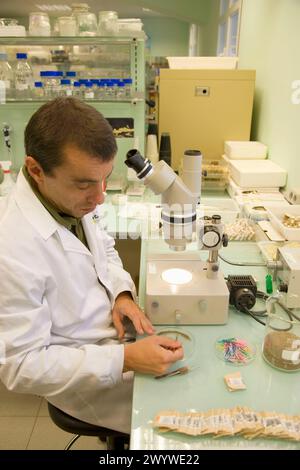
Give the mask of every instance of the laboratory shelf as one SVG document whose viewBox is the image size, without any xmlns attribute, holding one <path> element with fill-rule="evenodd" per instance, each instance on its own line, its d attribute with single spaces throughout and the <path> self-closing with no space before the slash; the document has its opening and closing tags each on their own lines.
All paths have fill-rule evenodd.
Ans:
<svg viewBox="0 0 300 470">
<path fill-rule="evenodd" d="M 74 45 L 78 44 L 82 45 L 109 44 L 131 44 L 136 42 L 143 41 L 145 38 L 144 32 L 139 38 L 137 35 L 131 37 L 111 36 L 93 36 L 89 37 L 71 36 L 63 37 L 65 36 L 55 36 L 39 37 L 35 36 L 17 37 L 0 37 L 0 45 L 9 46 L 15 45 L 19 46 L 36 45 L 36 44 L 41 45 L 49 46 L 56 45 Z"/>
</svg>

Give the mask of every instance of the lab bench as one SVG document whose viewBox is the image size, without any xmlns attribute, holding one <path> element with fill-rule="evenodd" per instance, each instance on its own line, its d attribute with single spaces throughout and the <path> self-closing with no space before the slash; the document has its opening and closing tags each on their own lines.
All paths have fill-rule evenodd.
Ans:
<svg viewBox="0 0 300 470">
<path fill-rule="evenodd" d="M 230 308 L 229 321 L 226 325 L 197 326 L 183 325 L 179 327 L 194 339 L 194 348 L 187 361 L 190 368 L 198 367 L 184 375 L 179 375 L 158 380 L 151 376 L 135 373 L 134 385 L 130 447 L 134 450 L 151 450 L 236 449 L 300 449 L 300 443 L 284 440 L 256 438 L 250 441 L 242 437 L 221 437 L 217 439 L 209 436 L 199 436 L 195 437 L 172 432 L 163 433 L 153 428 L 152 423 L 158 413 L 169 410 L 175 410 L 181 412 L 193 411 L 202 412 L 218 408 L 232 409 L 237 406 L 244 406 L 256 411 L 272 411 L 294 415 L 300 415 L 300 372 L 283 372 L 268 365 L 262 357 L 262 345 L 266 328 L 249 316 Z M 238 367 L 225 362 L 218 357 L 215 350 L 215 344 L 218 339 L 233 336 L 244 339 L 256 347 L 256 354 L 253 362 Z M 222 249 L 223 256 L 230 260 L 239 262 L 248 261 L 263 261 L 259 248 L 255 242 L 231 242 L 227 248 Z M 163 240 L 142 240 L 139 298 L 142 307 L 144 303 L 145 289 L 146 257 L 148 252 L 168 253 L 168 248 Z M 232 266 L 221 262 L 220 266 L 224 274 L 251 274 L 258 282 L 258 289 L 265 291 L 265 283 L 266 267 L 242 267 Z M 230 393 L 225 386 L 224 375 L 240 371 L 247 389 Z M 190 245 L 187 250 L 195 250 L 196 246 Z M 203 252 L 204 260 L 207 253 Z M 165 327 L 159 326 L 158 331 Z"/>
</svg>

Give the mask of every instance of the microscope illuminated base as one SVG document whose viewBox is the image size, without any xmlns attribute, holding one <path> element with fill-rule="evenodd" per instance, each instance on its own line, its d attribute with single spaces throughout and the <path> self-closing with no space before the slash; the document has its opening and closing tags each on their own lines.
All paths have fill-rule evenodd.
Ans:
<svg viewBox="0 0 300 470">
<path fill-rule="evenodd" d="M 164 324 L 172 325 L 176 324 L 195 325 L 205 325 L 225 324 L 228 320 L 229 292 L 225 281 L 220 270 L 216 279 L 207 279 L 206 263 L 191 253 L 185 253 L 184 258 L 172 253 L 169 254 L 153 254 L 147 261 L 146 289 L 145 310 L 152 323 L 157 325 Z M 164 280 L 166 272 L 169 272 L 180 274 L 181 270 L 187 274 L 188 278 L 186 282 L 182 284 L 171 283 Z M 175 280 L 175 282 L 183 282 L 184 279 Z"/>
</svg>

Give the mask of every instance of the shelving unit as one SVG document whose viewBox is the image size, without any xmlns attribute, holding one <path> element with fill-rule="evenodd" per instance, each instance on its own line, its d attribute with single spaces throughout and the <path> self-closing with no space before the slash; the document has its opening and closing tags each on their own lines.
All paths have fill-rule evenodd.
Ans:
<svg viewBox="0 0 300 470">
<path fill-rule="evenodd" d="M 130 119 L 133 124 L 133 132 L 131 137 L 117 137 L 120 133 L 116 132 L 118 148 L 118 153 L 114 170 L 112 177 L 120 175 L 124 177 L 126 173 L 124 162 L 126 153 L 133 145 L 134 137 L 138 136 L 140 150 L 144 152 L 145 138 L 145 84 L 144 37 L 114 37 L 0 37 L 0 50 L 6 52 L 8 56 L 8 61 L 13 67 L 16 52 L 27 52 L 29 61 L 34 71 L 34 79 L 39 81 L 39 74 L 40 70 L 54 69 L 64 71 L 75 70 L 83 76 L 87 72 L 87 78 L 132 78 L 132 90 L 130 98 L 111 100 L 90 99 L 85 101 L 93 106 L 107 118 L 122 119 Z M 22 166 L 24 157 L 24 146 L 23 142 L 24 130 L 30 117 L 46 100 L 33 98 L 24 100 L 10 96 L 5 103 L 0 104 L 0 124 L 2 133 L 3 122 L 11 126 L 11 139 L 13 164 L 16 171 Z M 7 151 L 2 137 L 0 148 L 0 160 L 7 160 Z M 65 51 L 58 55 L 57 51 Z"/>
</svg>

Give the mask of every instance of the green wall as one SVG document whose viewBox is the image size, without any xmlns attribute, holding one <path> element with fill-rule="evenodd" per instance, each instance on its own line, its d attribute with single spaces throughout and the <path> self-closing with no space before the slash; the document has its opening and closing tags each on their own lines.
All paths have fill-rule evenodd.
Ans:
<svg viewBox="0 0 300 470">
<path fill-rule="evenodd" d="M 210 5 L 210 11 L 207 18 L 207 22 L 203 25 L 201 29 L 202 34 L 201 47 L 202 45 L 201 55 L 206 56 L 216 56 L 217 49 L 218 31 L 219 14 L 220 6 L 220 0 L 211 0 Z"/>
<path fill-rule="evenodd" d="M 279 164 L 288 171 L 288 188 L 300 186 L 300 104 L 293 104 L 292 99 L 293 92 L 292 85 L 295 80 L 300 80 L 300 0 L 243 0 L 242 17 L 240 39 L 240 68 L 252 68 L 257 70 L 256 93 L 252 131 L 252 139 L 259 140 L 266 144 L 269 148 L 269 158 Z M 298 102 L 300 95 L 300 90 L 298 96 Z"/>
<path fill-rule="evenodd" d="M 212 0 L 143 0 L 139 0 L 134 3 L 136 3 L 143 7 L 147 7 L 155 11 L 171 18 L 175 18 L 184 20 L 189 22 L 202 23 L 207 22 L 211 6 Z"/>
<path fill-rule="evenodd" d="M 144 29 L 149 39 L 151 49 L 150 56 L 188 56 L 189 27 L 189 24 L 185 22 L 176 19 L 160 17 L 149 18 L 143 18 Z"/>
</svg>

